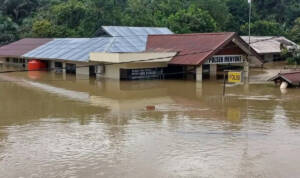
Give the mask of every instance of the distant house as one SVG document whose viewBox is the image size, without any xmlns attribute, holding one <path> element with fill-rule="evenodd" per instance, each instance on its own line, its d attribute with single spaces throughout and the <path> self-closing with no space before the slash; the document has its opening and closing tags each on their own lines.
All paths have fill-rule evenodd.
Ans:
<svg viewBox="0 0 300 178">
<path fill-rule="evenodd" d="M 265 63 L 266 62 L 278 61 L 282 60 L 280 55 L 283 48 L 285 48 L 289 50 L 297 48 L 300 48 L 300 46 L 288 39 L 282 36 L 277 37 L 275 36 L 250 36 L 250 44 L 253 49 L 261 56 Z M 242 39 L 248 43 L 249 43 L 249 36 L 242 36 Z"/>
<path fill-rule="evenodd" d="M 270 81 L 274 81 L 276 85 L 277 84 L 282 84 L 280 83 L 285 82 L 290 86 L 295 86 L 293 87 L 297 86 L 296 87 L 300 86 L 300 71 L 293 71 L 295 72 L 291 72 L 279 73 L 279 74 L 275 76 L 268 80 Z"/>
</svg>

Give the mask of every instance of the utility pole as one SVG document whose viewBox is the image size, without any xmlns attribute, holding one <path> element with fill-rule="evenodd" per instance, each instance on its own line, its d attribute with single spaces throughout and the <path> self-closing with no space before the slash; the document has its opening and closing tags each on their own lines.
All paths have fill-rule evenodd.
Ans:
<svg viewBox="0 0 300 178">
<path fill-rule="evenodd" d="M 244 70 L 247 70 L 245 71 L 244 71 L 247 76 L 245 79 L 246 79 L 245 82 L 246 83 L 250 82 L 249 81 L 249 71 L 250 73 L 249 69 L 250 57 L 251 51 L 250 53 L 251 49 L 251 23 L 252 7 L 252 0 L 248 0 L 249 6 L 249 17 L 248 21 L 249 19 L 248 24 L 248 51 L 249 53 L 246 60 L 247 60 L 245 64 L 244 62 Z M 248 66 L 245 66 L 246 65 Z"/>
<path fill-rule="evenodd" d="M 249 6 L 249 20 L 248 25 L 249 23 L 249 27 L 248 31 L 249 29 L 248 34 L 248 36 L 249 40 L 248 38 L 249 42 L 249 51 L 250 49 L 250 45 L 251 41 L 250 40 L 251 36 L 250 38 L 251 34 L 251 13 L 252 5 L 251 1 L 253 0 L 248 0 Z"/>
</svg>

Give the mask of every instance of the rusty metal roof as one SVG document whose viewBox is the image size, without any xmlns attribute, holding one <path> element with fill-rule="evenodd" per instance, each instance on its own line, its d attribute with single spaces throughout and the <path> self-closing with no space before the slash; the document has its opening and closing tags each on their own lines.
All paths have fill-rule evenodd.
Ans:
<svg viewBox="0 0 300 178">
<path fill-rule="evenodd" d="M 147 47 L 146 51 L 165 52 L 178 52 L 177 56 L 176 56 L 171 60 L 170 64 L 189 65 L 198 65 L 204 63 L 205 60 L 211 57 L 215 54 L 222 48 L 230 42 L 231 42 L 234 37 L 238 37 L 236 39 L 242 42 L 243 45 L 247 45 L 242 40 L 236 33 L 232 32 L 225 32 L 221 33 L 203 33 L 185 34 L 163 35 L 150 35 L 148 38 Z M 251 52 L 258 56 L 252 49 Z"/>
<path fill-rule="evenodd" d="M 296 85 L 300 85 L 300 71 L 293 71 L 295 72 L 290 72 L 280 73 L 274 77 L 273 76 L 270 80 L 269 78 L 269 81 L 274 81 L 281 78 L 282 79 L 289 83 L 289 84 Z"/>
<path fill-rule="evenodd" d="M 20 40 L 1 47 L 0 48 L 0 56 L 3 57 L 20 57 L 24 54 L 42 45 L 47 43 L 53 39 L 45 38 L 26 38 Z"/>
</svg>

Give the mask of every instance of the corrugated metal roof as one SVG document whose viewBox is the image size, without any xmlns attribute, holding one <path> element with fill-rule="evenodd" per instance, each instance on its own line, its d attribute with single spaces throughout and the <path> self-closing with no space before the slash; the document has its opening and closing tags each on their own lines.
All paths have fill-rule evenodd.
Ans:
<svg viewBox="0 0 300 178">
<path fill-rule="evenodd" d="M 178 55 L 173 58 L 170 64 L 191 65 L 198 65 L 202 63 L 209 57 L 219 48 L 224 44 L 235 36 L 235 33 L 231 32 L 226 33 L 205 33 L 187 34 L 165 35 L 150 35 L 148 38 L 147 47 L 147 51 L 164 52 L 178 52 Z"/>
<path fill-rule="evenodd" d="M 299 48 L 299 46 L 295 43 L 291 41 L 284 37 L 266 36 L 250 36 L 250 42 L 251 46 L 256 52 L 260 54 L 275 53 L 281 53 L 281 46 L 282 44 L 286 46 L 288 48 Z M 242 39 L 248 43 L 249 43 L 249 36 L 242 36 Z"/>
<path fill-rule="evenodd" d="M 0 47 L 0 56 L 5 57 L 20 57 L 24 54 L 52 40 L 53 39 L 43 38 L 26 38 L 9 44 L 4 46 Z"/>
<path fill-rule="evenodd" d="M 110 43 L 112 39 L 113 38 L 107 37 L 101 37 L 99 38 L 74 38 L 54 39 L 54 40 L 39 47 L 23 55 L 23 57 L 29 58 L 52 59 L 59 59 L 64 60 L 79 61 L 86 62 L 89 60 L 89 56 L 90 52 L 101 52 L 105 51 L 107 47 Z"/>
<path fill-rule="evenodd" d="M 145 36 L 155 34 L 172 34 L 174 33 L 167 28 L 165 27 L 137 27 L 119 26 L 102 26 L 103 29 L 110 35 L 114 37 L 118 37 L 123 36 L 121 37 L 138 36 Z"/>
<path fill-rule="evenodd" d="M 146 46 L 147 40 L 148 35 L 157 34 L 172 34 L 174 33 L 167 28 L 163 27 L 138 27 L 116 26 L 104 26 L 102 27 L 110 36 L 114 37 L 113 38 L 112 42 L 106 52 L 142 52 L 146 50 Z"/>
<path fill-rule="evenodd" d="M 114 52 L 112 53 L 121 52 L 142 52 L 146 50 L 147 38 L 147 36 L 132 36 L 130 37 L 113 37 L 113 39 L 111 45 L 108 47 L 106 52 Z"/>
<path fill-rule="evenodd" d="M 300 85 L 300 71 L 294 71 L 296 72 L 292 72 L 280 73 L 274 77 L 268 80 L 273 81 L 274 81 L 280 78 L 281 78 L 289 83 L 293 85 Z"/>
<path fill-rule="evenodd" d="M 56 39 L 33 50 L 23 55 L 23 57 L 29 58 L 50 59 L 56 59 L 78 61 L 87 62 L 89 59 L 89 54 L 92 52 L 109 52 L 114 53 L 121 52 L 119 53 L 128 52 L 141 52 L 145 51 L 146 46 L 147 38 L 146 36 L 139 36 L 135 37 L 110 37 L 88 38 L 74 38 Z"/>
<path fill-rule="evenodd" d="M 89 54 L 92 52 L 109 52 L 113 53 L 136 52 L 142 52 L 146 50 L 147 38 L 149 34 L 174 34 L 167 28 L 141 27 L 131 27 L 109 26 L 104 26 L 103 28 L 111 37 L 87 38 L 74 38 L 56 39 L 33 50 L 23 55 L 24 57 L 29 58 L 52 59 L 56 59 L 87 62 L 89 59 Z"/>
</svg>

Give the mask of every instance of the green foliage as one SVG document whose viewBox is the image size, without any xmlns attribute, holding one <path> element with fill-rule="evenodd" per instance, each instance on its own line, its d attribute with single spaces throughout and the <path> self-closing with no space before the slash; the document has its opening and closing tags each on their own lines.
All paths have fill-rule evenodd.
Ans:
<svg viewBox="0 0 300 178">
<path fill-rule="evenodd" d="M 46 20 L 38 20 L 40 21 L 35 21 L 32 28 L 33 35 L 37 37 L 52 37 L 54 34 L 54 30 L 53 25 L 50 21 Z"/>
<path fill-rule="evenodd" d="M 300 49 L 295 49 L 291 52 L 291 56 L 287 58 L 287 60 L 288 64 L 293 65 L 299 65 L 300 63 Z"/>
<path fill-rule="evenodd" d="M 258 20 L 253 23 L 251 23 L 251 35 L 272 36 L 277 36 L 284 35 L 284 31 L 279 23 L 275 22 L 262 20 Z M 241 26 L 241 31 L 244 35 L 248 34 L 248 23 L 245 24 Z"/>
<path fill-rule="evenodd" d="M 230 15 L 229 14 L 228 21 L 226 24 L 226 29 L 229 31 L 237 32 L 241 32 L 240 30 L 240 26 L 248 22 L 248 16 L 249 6 L 246 0 L 227 0 L 226 3 L 228 7 Z"/>
<path fill-rule="evenodd" d="M 203 32 L 211 32 L 216 31 L 217 27 L 216 28 L 216 23 L 212 17 L 210 16 L 208 12 L 194 6 L 191 6 L 189 9 L 185 10 L 181 10 L 176 13 L 168 18 L 168 25 L 171 29 L 172 30 L 177 33 L 184 33 Z"/>
<path fill-rule="evenodd" d="M 185 9 L 186 9 L 191 5 L 191 1 L 185 0 L 128 0 L 128 3 L 123 14 L 123 18 L 121 20 L 121 24 L 123 25 L 136 26 L 166 26 L 167 24 L 167 20 L 170 15 L 174 14 L 180 10 Z"/>
<path fill-rule="evenodd" d="M 260 19 L 271 20 L 273 20 L 283 25 L 286 25 L 291 26 L 291 25 L 296 18 L 300 16 L 300 0 L 256 0 L 258 1 L 253 1 L 254 5 L 256 9 L 255 9 L 258 13 Z"/>
<path fill-rule="evenodd" d="M 244 35 L 248 34 L 248 17 L 249 5 L 246 0 L 0 0 L 0 28 L 1 32 L 0 36 L 0 44 L 16 40 L 23 37 L 92 37 L 99 33 L 99 28 L 103 25 L 149 26 L 167 26 L 176 32 L 180 33 L 199 32 L 226 31 L 233 31 Z M 293 40 L 300 43 L 300 0 L 257 0 L 252 2 L 252 22 L 251 26 L 253 35 L 286 35 Z"/>
<path fill-rule="evenodd" d="M 70 0 L 65 3 L 61 3 L 57 5 L 55 5 L 51 8 L 51 12 L 55 15 L 52 20 L 58 25 L 64 25 L 70 28 L 75 28 L 79 26 L 82 19 L 84 18 L 88 11 L 88 9 L 85 5 L 85 4 L 77 0 Z"/>
<path fill-rule="evenodd" d="M 222 0 L 199 0 L 199 7 L 204 10 L 208 11 L 209 13 L 215 21 L 217 26 L 217 30 L 219 31 L 226 30 L 227 27 L 226 26 L 232 16 L 231 15 L 229 12 L 229 9 L 226 3 L 226 1 Z"/>
<path fill-rule="evenodd" d="M 6 16 L 1 15 L 1 12 L 0 15 L 0 47 L 3 44 L 5 44 L 13 41 L 17 39 L 17 33 L 18 25 L 12 21 L 12 19 Z"/>
<path fill-rule="evenodd" d="M 295 42 L 300 43 L 300 17 L 295 20 L 295 24 L 292 29 L 290 33 L 291 40 L 292 38 Z"/>
<path fill-rule="evenodd" d="M 15 21 L 18 22 L 19 22 L 25 17 L 31 14 L 33 10 L 35 10 L 39 5 L 39 1 L 37 0 L 0 0 L 0 5 L 1 3 L 0 10 L 1 10 Z"/>
</svg>

